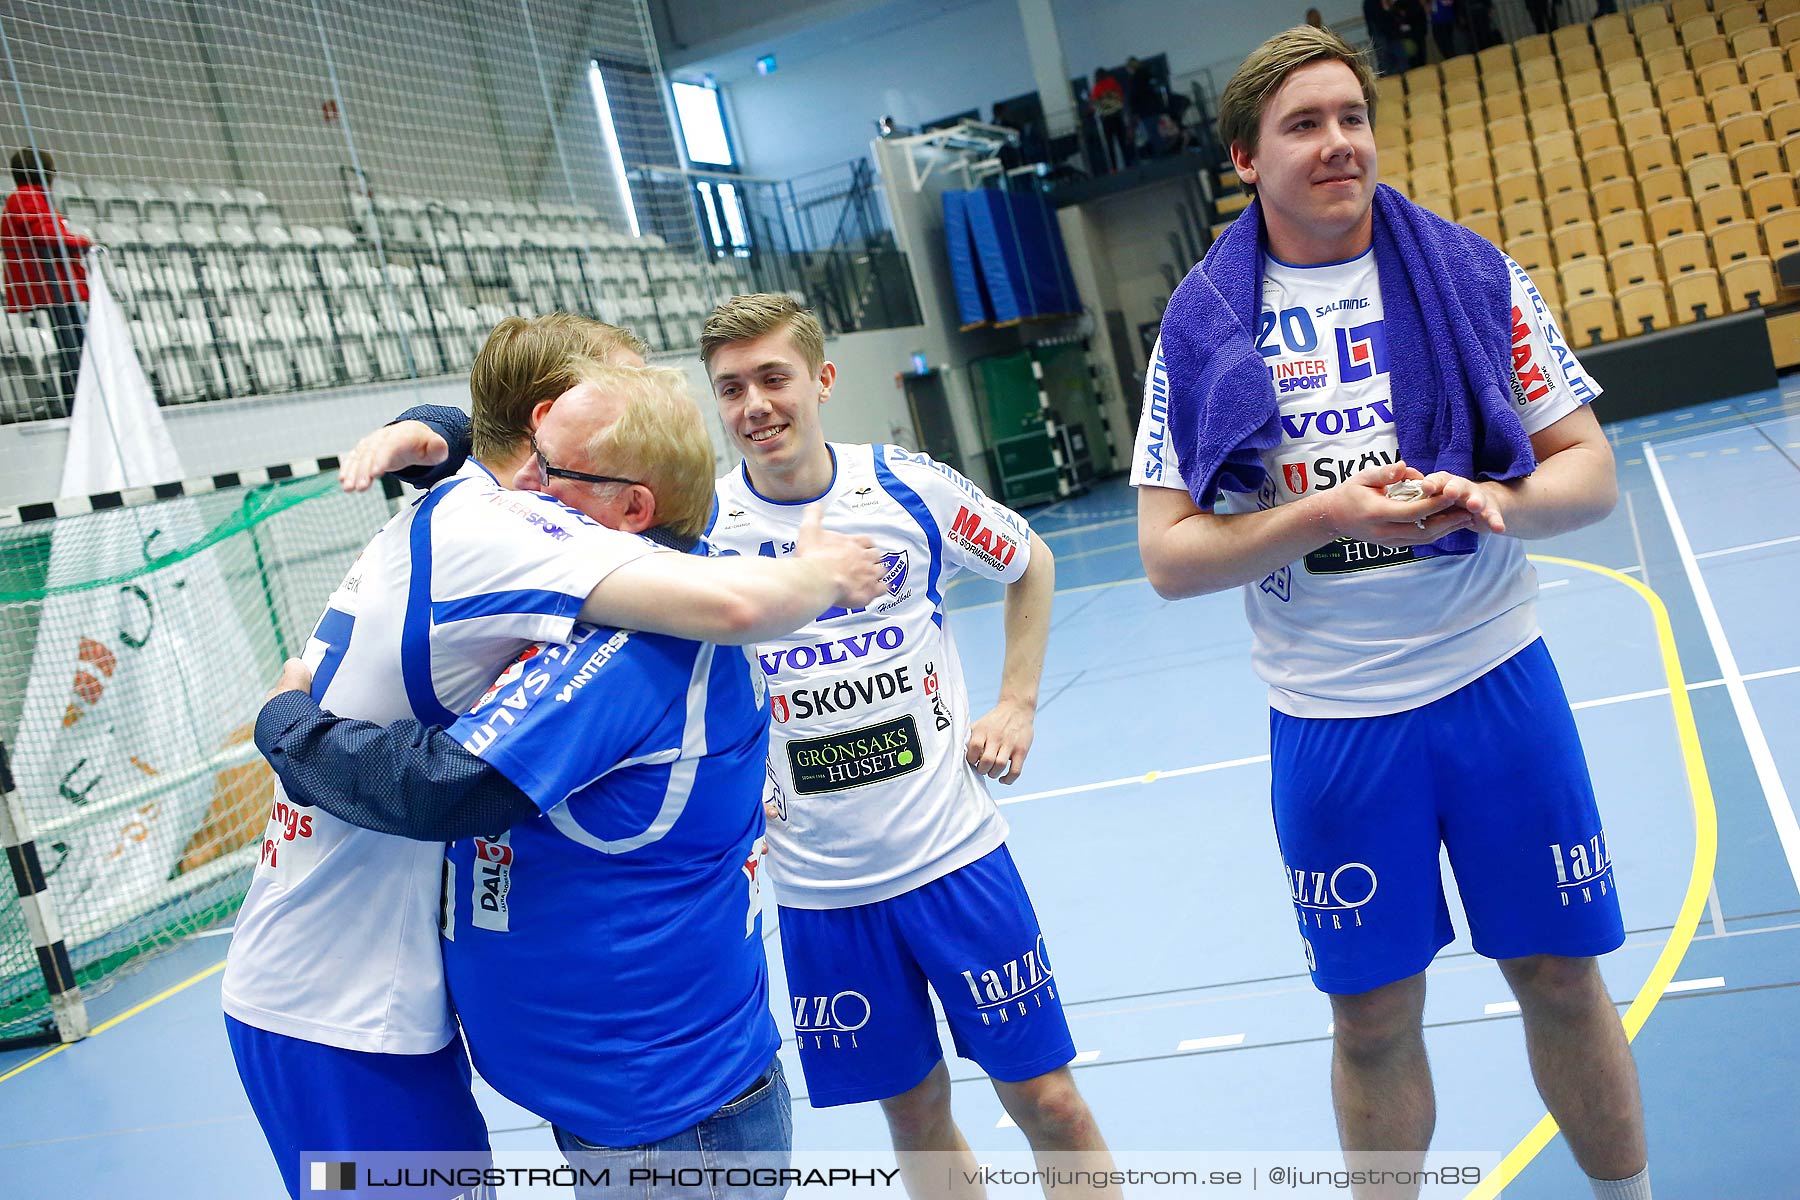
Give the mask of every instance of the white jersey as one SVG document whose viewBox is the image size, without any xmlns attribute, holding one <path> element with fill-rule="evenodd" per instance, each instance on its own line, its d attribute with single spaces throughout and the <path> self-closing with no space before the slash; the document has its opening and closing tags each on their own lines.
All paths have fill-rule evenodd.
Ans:
<svg viewBox="0 0 1800 1200">
<path fill-rule="evenodd" d="M 394 517 L 369 543 L 332 596 L 303 656 L 314 673 L 313 695 L 330 713 L 384 724 L 409 717 L 429 725 L 452 725 L 527 644 L 565 640 L 588 593 L 614 569 L 656 549 L 638 537 L 608 530 L 546 496 L 505 490 L 474 460 Z M 237 920 L 222 988 L 224 1011 L 246 1024 L 292 1037 L 363 1052 L 418 1054 L 437 1051 L 453 1036 L 437 932 L 444 846 L 365 831 L 318 810 L 288 804 L 278 781 L 259 865 Z"/>
<path fill-rule="evenodd" d="M 1299 717 L 1358 717 L 1406 711 L 1450 694 L 1513 655 L 1538 636 L 1535 572 L 1517 538 L 1482 535 L 1473 554 L 1415 559 L 1413 553 L 1340 538 L 1245 589 L 1246 609 L 1254 636 L 1253 662 L 1276 710 Z M 1257 496 L 1222 493 L 1219 512 L 1255 511 L 1330 489 L 1366 467 L 1398 461 L 1380 288 L 1372 251 L 1344 263 L 1302 268 L 1265 259 L 1258 341 L 1279 400 L 1282 441 L 1262 456 L 1267 477 Z M 1525 272 L 1511 258 L 1514 400 L 1528 434 L 1540 432 L 1601 393 L 1584 371 Z M 1167 430 L 1167 383 L 1159 344 L 1152 361 L 1132 465 L 1132 484 L 1186 490 Z"/>
<path fill-rule="evenodd" d="M 867 609 L 828 611 L 793 635 L 758 646 L 758 660 L 771 688 L 770 790 L 777 817 L 769 822 L 767 871 L 784 906 L 813 909 L 850 907 L 899 896 L 975 861 L 1004 843 L 1008 827 L 965 755 L 972 721 L 960 662 L 943 607 L 944 589 L 960 568 L 1009 585 L 1025 573 L 1031 533 L 1022 518 L 931 457 L 897 447 L 833 444 L 834 480 L 821 498 L 826 523 L 838 533 L 868 536 L 885 555 L 887 593 Z M 716 552 L 776 556 L 791 553 L 806 504 L 771 501 L 756 494 L 741 467 L 719 480 L 714 524 L 706 536 Z"/>
</svg>

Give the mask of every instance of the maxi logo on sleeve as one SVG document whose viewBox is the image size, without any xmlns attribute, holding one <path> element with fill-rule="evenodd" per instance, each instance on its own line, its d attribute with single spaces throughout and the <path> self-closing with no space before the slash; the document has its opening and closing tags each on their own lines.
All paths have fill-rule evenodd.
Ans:
<svg viewBox="0 0 1800 1200">
<path fill-rule="evenodd" d="M 914 718 L 910 714 L 887 722 L 837 734 L 789 742 L 786 746 L 795 792 L 804 795 L 834 792 L 894 778 L 918 770 L 924 765 L 921 746 Z"/>
<path fill-rule="evenodd" d="M 949 533 L 950 539 L 960 545 L 997 570 L 1003 570 L 1012 561 L 1017 549 L 1016 535 L 1010 537 L 994 527 L 984 525 L 980 515 L 966 506 L 960 506 Z"/>
</svg>

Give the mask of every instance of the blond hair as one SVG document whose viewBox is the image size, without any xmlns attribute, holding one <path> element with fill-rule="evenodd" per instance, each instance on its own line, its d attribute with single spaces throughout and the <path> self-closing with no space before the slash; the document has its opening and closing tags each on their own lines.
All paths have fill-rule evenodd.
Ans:
<svg viewBox="0 0 1800 1200">
<path fill-rule="evenodd" d="M 589 437 L 583 449 L 587 463 L 605 465 L 605 473 L 632 479 L 647 486 L 655 497 L 657 524 L 682 537 L 698 538 L 704 531 L 714 500 L 715 452 L 700 411 L 680 370 L 665 367 L 625 368 L 578 357 L 570 360 L 577 384 L 589 385 L 608 395 L 623 398 L 625 406 L 617 419 Z"/>
<path fill-rule="evenodd" d="M 556 312 L 532 318 L 509 316 L 495 326 L 470 369 L 474 456 L 485 461 L 500 462 L 514 455 L 530 430 L 531 413 L 539 404 L 563 394 L 578 381 L 570 357 L 578 355 L 604 362 L 623 350 L 645 357 L 649 349 L 642 339 L 625 329 L 570 313 Z"/>
<path fill-rule="evenodd" d="M 1375 116 L 1376 98 L 1375 78 L 1366 57 L 1329 29 L 1303 25 L 1272 36 L 1249 54 L 1233 75 L 1220 96 L 1218 116 L 1219 133 L 1228 150 L 1241 144 L 1247 153 L 1254 154 L 1258 146 L 1261 120 L 1271 99 L 1290 74 L 1301 67 L 1317 61 L 1341 61 L 1353 71 L 1361 88 L 1372 128 Z"/>
<path fill-rule="evenodd" d="M 813 311 L 782 293 L 761 293 L 735 296 L 718 305 L 704 323 L 700 340 L 701 361 L 709 368 L 713 355 L 727 345 L 757 339 L 785 327 L 795 347 L 805 358 L 808 369 L 816 375 L 825 362 L 823 329 Z"/>
</svg>

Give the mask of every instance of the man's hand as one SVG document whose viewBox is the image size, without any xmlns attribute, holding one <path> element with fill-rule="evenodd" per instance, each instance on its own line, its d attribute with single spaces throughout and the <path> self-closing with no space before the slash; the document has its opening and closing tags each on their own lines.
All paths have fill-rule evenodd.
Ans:
<svg viewBox="0 0 1800 1200">
<path fill-rule="evenodd" d="M 1386 486 L 1404 479 L 1425 480 L 1420 472 L 1401 463 L 1364 469 L 1333 490 L 1317 494 L 1327 501 L 1327 525 L 1334 535 L 1394 548 L 1425 545 L 1459 530 L 1470 528 L 1483 518 L 1463 505 L 1457 495 L 1437 494 L 1427 486 L 1424 497 L 1409 501 L 1390 499 L 1385 493 Z"/>
<path fill-rule="evenodd" d="M 867 537 L 838 534 L 823 528 L 821 505 L 808 505 L 796 537 L 796 557 L 807 559 L 822 568 L 833 582 L 835 589 L 835 603 L 846 608 L 863 608 L 884 591 L 881 554 Z"/>
<path fill-rule="evenodd" d="M 291 691 L 310 692 L 313 679 L 312 671 L 300 660 L 291 658 L 284 662 L 282 672 L 275 685 L 265 697 L 262 704 L 266 704 L 280 694 Z"/>
<path fill-rule="evenodd" d="M 436 466 L 446 461 L 449 449 L 445 439 L 419 420 L 407 420 L 383 427 L 362 438 L 342 461 L 339 471 L 340 486 L 348 493 L 365 491 L 374 480 L 392 472 L 414 466 Z"/>
<path fill-rule="evenodd" d="M 1420 483 L 1426 497 L 1435 496 L 1451 500 L 1474 517 L 1473 526 L 1481 531 L 1502 534 L 1506 532 L 1502 504 L 1507 497 L 1504 489 L 1477 482 L 1445 472 L 1437 472 L 1422 478 Z"/>
<path fill-rule="evenodd" d="M 981 774 L 1010 785 L 1019 777 L 1033 739 L 1034 723 L 1034 707 L 1004 699 L 973 724 L 965 760 Z"/>
</svg>

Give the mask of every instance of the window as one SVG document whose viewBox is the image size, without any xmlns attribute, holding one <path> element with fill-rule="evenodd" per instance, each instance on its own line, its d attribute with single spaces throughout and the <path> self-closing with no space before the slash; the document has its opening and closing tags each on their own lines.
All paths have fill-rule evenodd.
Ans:
<svg viewBox="0 0 1800 1200">
<path fill-rule="evenodd" d="M 614 123 L 613 114 L 599 62 L 590 62 L 589 82 L 600 127 L 626 216 L 633 236 L 641 236 L 641 230 L 625 167 L 618 131 Z"/>
<path fill-rule="evenodd" d="M 716 88 L 705 84 L 674 82 L 671 86 L 687 157 L 693 164 L 717 167 L 736 167 L 736 162 L 725 126 L 723 110 Z"/>
</svg>

